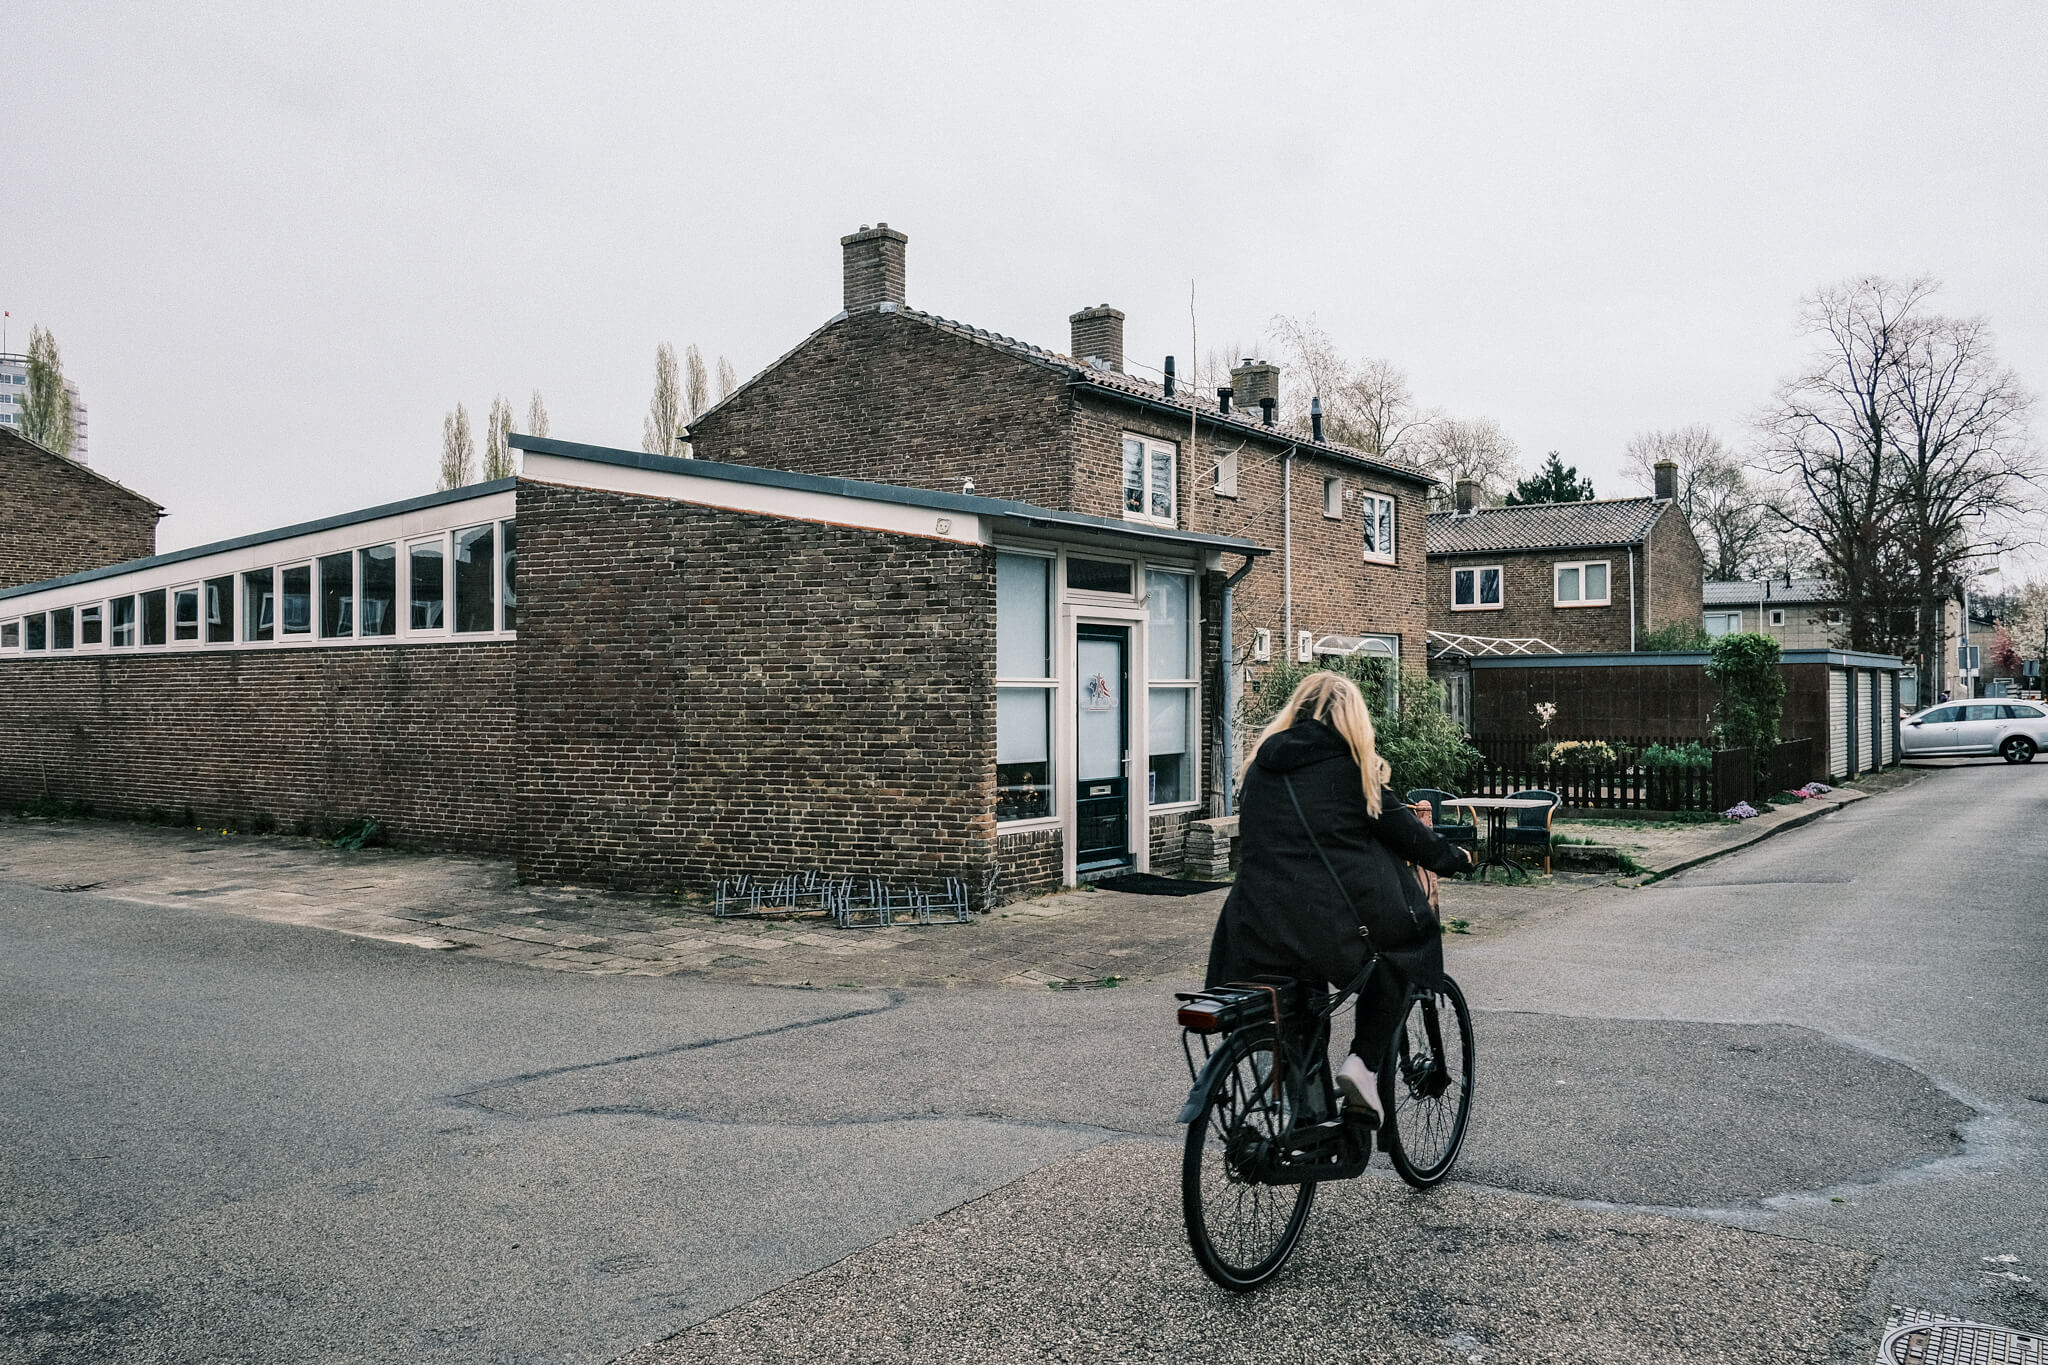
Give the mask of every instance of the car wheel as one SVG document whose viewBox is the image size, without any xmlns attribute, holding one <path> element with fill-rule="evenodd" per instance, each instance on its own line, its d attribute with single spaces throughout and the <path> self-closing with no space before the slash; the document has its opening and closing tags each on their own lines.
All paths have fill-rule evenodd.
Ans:
<svg viewBox="0 0 2048 1365">
<path fill-rule="evenodd" d="M 2023 736 L 2013 736 L 2005 741 L 2000 751 L 2005 760 L 2010 764 L 2021 764 L 2031 762 L 2036 752 L 2036 747 L 2033 741 Z"/>
</svg>

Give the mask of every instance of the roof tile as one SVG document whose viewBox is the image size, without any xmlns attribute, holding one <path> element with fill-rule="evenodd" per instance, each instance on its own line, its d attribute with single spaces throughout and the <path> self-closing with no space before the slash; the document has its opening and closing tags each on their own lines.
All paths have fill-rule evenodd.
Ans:
<svg viewBox="0 0 2048 1365">
<path fill-rule="evenodd" d="M 1469 513 L 1431 513 L 1427 527 L 1427 554 L 1457 554 L 1630 545 L 1643 543 L 1668 503 L 1649 497 L 1481 508 Z"/>
</svg>

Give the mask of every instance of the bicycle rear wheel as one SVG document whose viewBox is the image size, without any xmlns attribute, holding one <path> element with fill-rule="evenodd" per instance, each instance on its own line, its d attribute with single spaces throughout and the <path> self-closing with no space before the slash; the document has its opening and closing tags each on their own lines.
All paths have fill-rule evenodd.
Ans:
<svg viewBox="0 0 2048 1365">
<path fill-rule="evenodd" d="M 1469 1009 L 1457 984 L 1446 975 L 1436 990 L 1412 994 L 1379 1076 L 1380 1096 L 1385 1112 L 1383 1143 L 1396 1170 L 1410 1186 L 1427 1189 L 1445 1178 L 1456 1161 L 1467 1129 L 1473 1085 L 1474 1046 Z"/>
<path fill-rule="evenodd" d="M 1183 1212 L 1191 1247 L 1199 1265 L 1210 1278 L 1227 1289 L 1244 1292 L 1263 1284 L 1280 1270 L 1301 1235 L 1314 1200 L 1315 1184 L 1267 1185 L 1253 1178 L 1293 1123 L 1293 1102 L 1277 1079 L 1275 1039 L 1271 1028 L 1242 1029 L 1226 1042 L 1227 1059 L 1198 1117 L 1187 1129 L 1182 1178 Z"/>
</svg>

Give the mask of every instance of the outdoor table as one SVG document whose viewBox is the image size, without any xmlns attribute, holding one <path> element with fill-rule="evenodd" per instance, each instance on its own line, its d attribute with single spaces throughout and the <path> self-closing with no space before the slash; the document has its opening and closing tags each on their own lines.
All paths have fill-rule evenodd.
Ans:
<svg viewBox="0 0 2048 1365">
<path fill-rule="evenodd" d="M 1486 856 L 1475 866 L 1474 875 L 1479 876 L 1485 867 L 1496 866 L 1526 873 L 1527 869 L 1507 856 L 1505 834 L 1510 812 L 1546 808 L 1556 804 L 1549 800 L 1521 798 L 1450 798 L 1440 802 L 1445 807 L 1465 807 L 1475 812 L 1486 811 L 1488 822 Z"/>
</svg>

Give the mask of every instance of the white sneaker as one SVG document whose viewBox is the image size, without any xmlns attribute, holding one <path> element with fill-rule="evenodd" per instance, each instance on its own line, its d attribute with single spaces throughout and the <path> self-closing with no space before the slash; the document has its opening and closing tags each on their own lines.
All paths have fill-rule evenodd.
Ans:
<svg viewBox="0 0 2048 1365">
<path fill-rule="evenodd" d="M 1376 1076 L 1356 1054 L 1348 1054 L 1335 1075 L 1335 1086 L 1350 1109 L 1358 1111 L 1369 1110 L 1375 1125 L 1382 1124 L 1385 1116 L 1378 1096 Z"/>
</svg>

